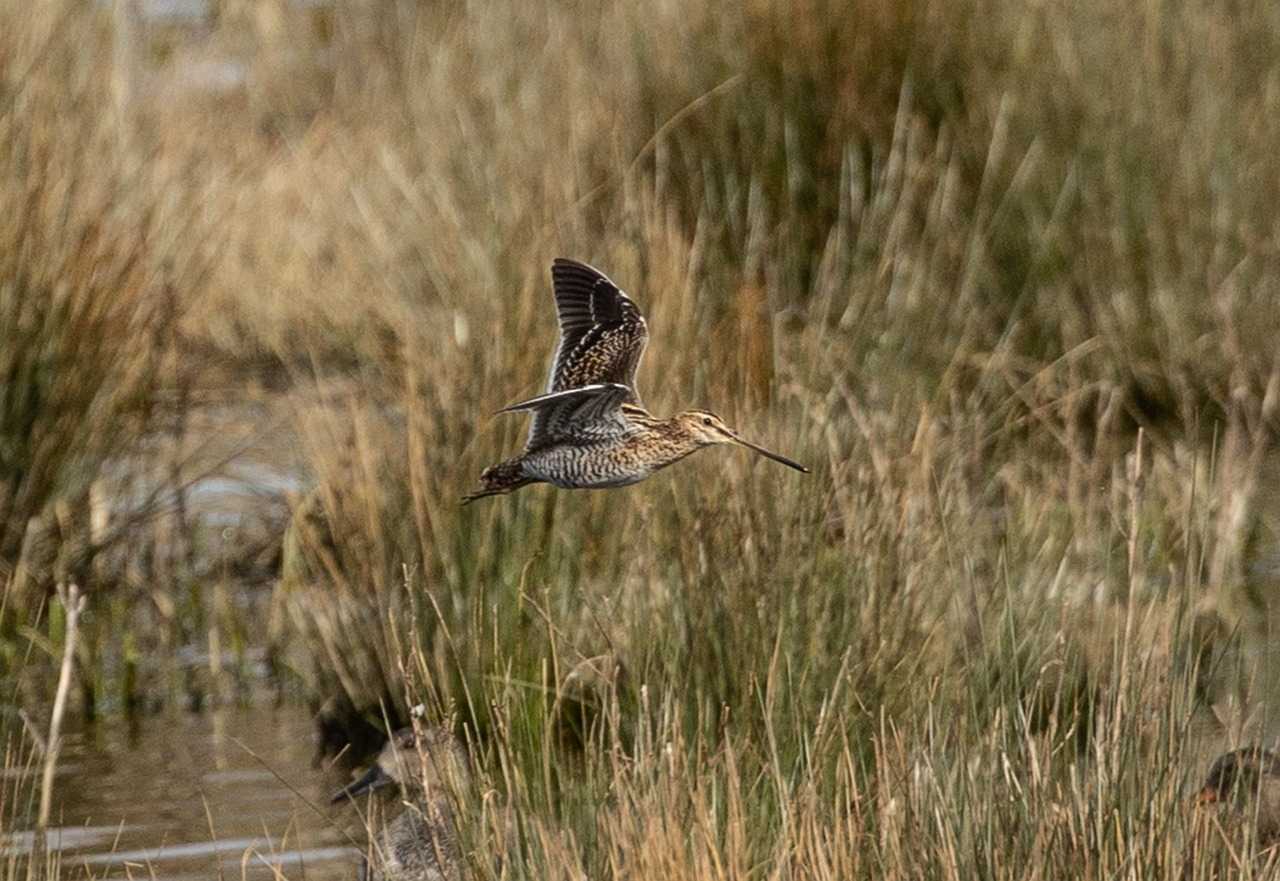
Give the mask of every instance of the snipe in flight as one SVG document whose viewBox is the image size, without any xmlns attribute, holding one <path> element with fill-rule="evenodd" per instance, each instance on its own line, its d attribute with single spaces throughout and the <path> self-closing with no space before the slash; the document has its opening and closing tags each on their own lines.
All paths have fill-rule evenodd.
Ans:
<svg viewBox="0 0 1280 881">
<path fill-rule="evenodd" d="M 658 419 L 645 410 L 635 389 L 635 374 L 648 339 L 647 325 L 637 306 L 604 274 L 586 264 L 559 257 L 553 262 L 552 277 L 560 331 L 546 394 L 505 407 L 501 412 L 532 411 L 533 419 L 524 452 L 488 468 L 481 474 L 481 488 L 463 498 L 464 504 L 481 497 L 508 493 L 531 483 L 544 482 L 563 488 L 609 488 L 632 484 L 708 445 L 737 444 L 807 474 L 805 466 L 742 438 L 714 414 L 704 410 L 687 410 L 668 419 Z"/>
</svg>

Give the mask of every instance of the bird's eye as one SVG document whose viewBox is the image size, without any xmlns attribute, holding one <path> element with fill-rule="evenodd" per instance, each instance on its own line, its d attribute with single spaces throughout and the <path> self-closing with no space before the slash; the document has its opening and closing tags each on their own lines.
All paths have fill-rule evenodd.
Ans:
<svg viewBox="0 0 1280 881">
<path fill-rule="evenodd" d="M 708 416 L 704 416 L 702 420 L 703 424 L 707 426 L 712 426 L 712 419 Z"/>
</svg>

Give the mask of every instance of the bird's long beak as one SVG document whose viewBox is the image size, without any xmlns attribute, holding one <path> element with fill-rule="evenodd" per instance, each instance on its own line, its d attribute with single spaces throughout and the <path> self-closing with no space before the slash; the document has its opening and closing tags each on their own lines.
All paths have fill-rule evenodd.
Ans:
<svg viewBox="0 0 1280 881">
<path fill-rule="evenodd" d="M 394 782 L 391 776 L 385 773 L 379 765 L 375 764 L 360 778 L 342 789 L 332 797 L 330 804 L 335 804 L 344 800 L 353 798 L 367 791 L 373 791 Z"/>
<path fill-rule="evenodd" d="M 1200 805 L 1213 804 L 1219 801 L 1218 793 L 1212 787 L 1204 787 L 1195 796 L 1193 802 L 1196 805 Z"/>
<path fill-rule="evenodd" d="M 780 454 L 771 451 L 761 446 L 751 442 L 732 432 L 731 436 L 735 442 L 756 452 L 768 458 L 804 473 L 809 473 L 809 469 L 795 461 Z"/>
</svg>

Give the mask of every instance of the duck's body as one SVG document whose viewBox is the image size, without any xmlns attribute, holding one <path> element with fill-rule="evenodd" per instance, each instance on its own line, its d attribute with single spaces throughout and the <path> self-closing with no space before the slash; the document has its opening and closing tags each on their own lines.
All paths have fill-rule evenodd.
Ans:
<svg viewBox="0 0 1280 881">
<path fill-rule="evenodd" d="M 451 811 L 445 806 L 429 803 L 424 806 L 408 805 L 400 815 L 383 829 L 380 842 L 374 848 L 375 858 L 366 863 L 361 874 L 364 881 L 461 881 L 460 854 Z"/>
<path fill-rule="evenodd" d="M 1258 843 L 1266 847 L 1280 846 L 1280 755 L 1260 747 L 1253 746 L 1235 750 L 1219 757 L 1211 767 L 1205 782 L 1197 797 L 1197 804 L 1231 805 L 1235 813 L 1253 823 L 1256 831 Z"/>
<path fill-rule="evenodd" d="M 546 482 L 565 489 L 612 488 L 636 483 L 706 446 L 723 443 L 737 443 L 805 473 L 804 466 L 739 437 L 714 414 L 701 410 L 689 410 L 667 419 L 657 418 L 645 410 L 635 389 L 635 373 L 649 336 L 640 310 L 610 279 L 587 265 L 561 258 L 555 261 L 552 270 L 561 335 L 554 357 L 546 394 L 504 408 L 503 412 L 530 411 L 535 414 L 524 452 L 483 471 L 480 489 L 464 498 L 464 502 L 491 495 L 507 493 L 531 483 Z"/>
<path fill-rule="evenodd" d="M 417 734 L 409 727 L 395 733 L 367 774 L 334 796 L 334 803 L 393 783 L 401 787 L 405 809 L 378 833 L 371 835 L 371 852 L 361 871 L 361 878 L 367 881 L 459 881 L 462 876 L 462 864 L 451 799 L 455 789 L 466 784 L 469 778 L 465 751 L 457 740 L 444 728 L 428 728 Z"/>
</svg>

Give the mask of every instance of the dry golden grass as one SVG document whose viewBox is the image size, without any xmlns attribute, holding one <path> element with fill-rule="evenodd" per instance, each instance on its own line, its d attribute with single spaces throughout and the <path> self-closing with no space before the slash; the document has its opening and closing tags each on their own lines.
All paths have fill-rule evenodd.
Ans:
<svg viewBox="0 0 1280 881">
<path fill-rule="evenodd" d="M 1275 493 L 1276 357 L 1280 17 L 1266 2 L 1126 4 L 752 2 L 732 10 L 706 4 L 345 6 L 224 22 L 216 36 L 249 60 L 248 82 L 218 96 L 137 87 L 119 120 L 109 114 L 106 14 L 68 4 L 38 14 L 13 0 L 0 7 L 0 129 L 9 173 L 0 188 L 0 316 L 21 316 L 21 302 L 82 304 L 11 351 L 56 351 L 74 395 L 35 422 L 84 476 L 42 480 L 23 518 L 40 517 L 157 429 L 144 418 L 181 384 L 155 365 L 182 362 L 190 383 L 265 402 L 316 482 L 294 516 L 268 630 L 285 678 L 312 696 L 427 703 L 474 736 L 481 793 L 462 813 L 478 878 L 1181 878 L 1195 816 L 1184 807 L 1183 784 L 1232 741 L 1272 735 Z M 815 468 L 809 479 L 725 451 L 707 452 L 625 492 L 567 493 L 540 487 L 460 509 L 475 474 L 520 442 L 521 423 L 486 415 L 540 387 L 553 336 L 546 266 L 563 253 L 605 268 L 647 312 L 653 339 L 638 384 L 655 413 L 702 405 Z M 201 590 L 199 582 L 149 587 L 153 604 Z M 142 83 L 161 82 L 168 61 L 144 58 Z M 20 657 L 18 633 L 6 618 L 6 657 Z"/>
</svg>

